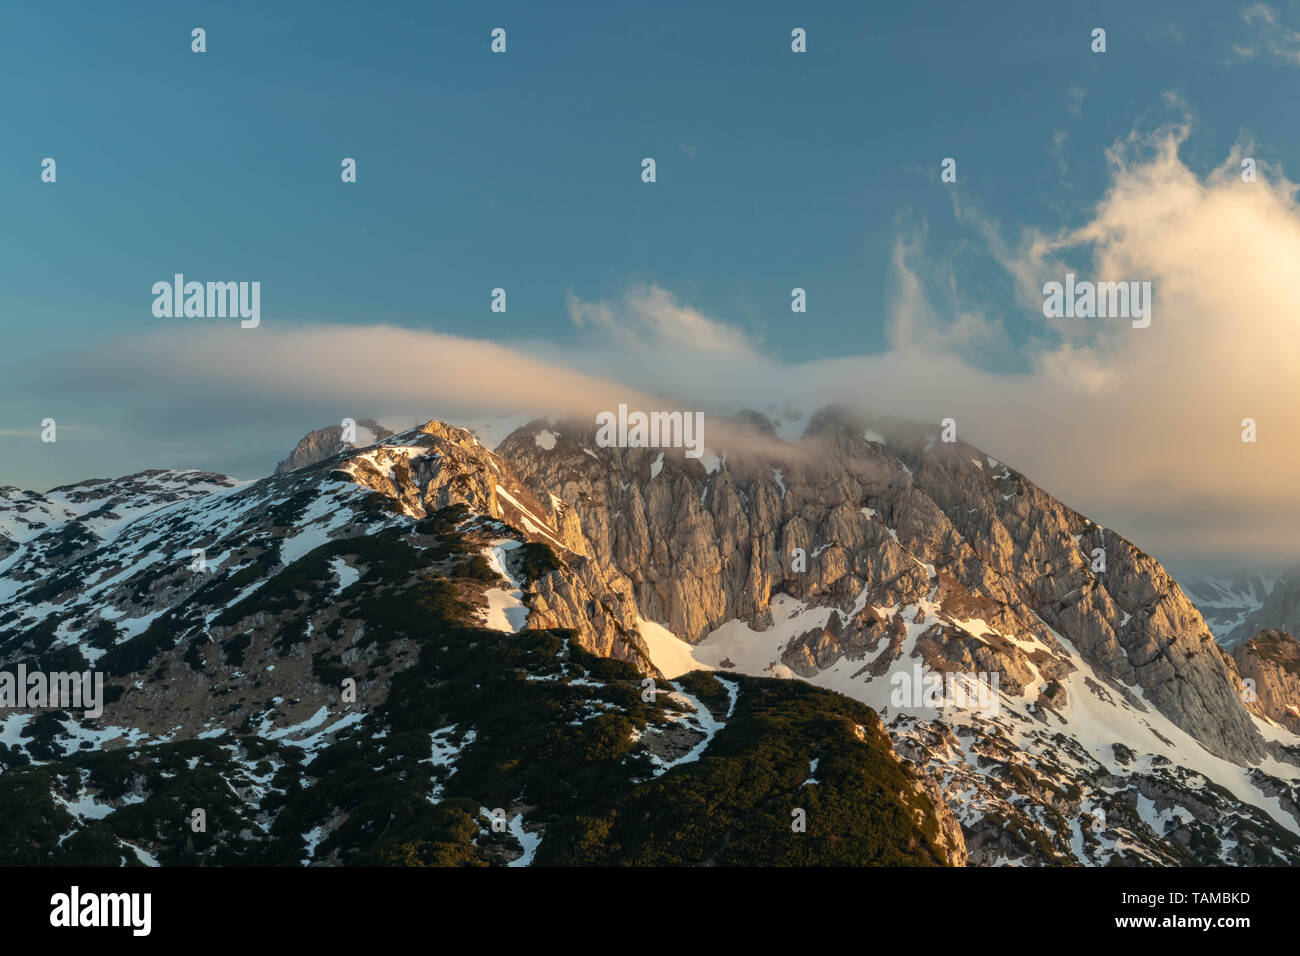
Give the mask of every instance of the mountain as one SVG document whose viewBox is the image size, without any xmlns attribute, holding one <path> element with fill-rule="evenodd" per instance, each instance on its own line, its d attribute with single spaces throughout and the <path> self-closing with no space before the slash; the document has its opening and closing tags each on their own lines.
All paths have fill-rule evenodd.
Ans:
<svg viewBox="0 0 1300 956">
<path fill-rule="evenodd" d="M 1229 634 L 1224 645 L 1234 647 L 1267 630 L 1280 630 L 1292 635 L 1300 634 L 1300 572 L 1294 569 L 1279 574 L 1265 600 L 1247 615 Z"/>
<path fill-rule="evenodd" d="M 148 473 L 109 483 L 121 501 L 6 491 L 0 516 L 0 664 L 53 670 L 93 667 L 109 676 L 108 702 L 97 720 L 61 711 L 11 712 L 0 728 L 0 802 L 35 835 L 0 849 L 4 861 L 395 863 L 1295 864 L 1300 861 L 1300 740 L 1282 717 L 1297 700 L 1286 654 L 1258 641 L 1236 658 L 1220 648 L 1196 606 L 1156 561 L 1120 535 L 1067 508 L 1004 463 L 930 428 L 827 409 L 809 417 L 799 440 L 754 411 L 710 425 L 711 445 L 698 460 L 673 449 L 600 447 L 592 422 L 538 420 L 516 429 L 490 452 L 473 434 L 435 421 L 357 449 L 327 429 L 307 437 L 271 477 L 247 483 L 189 472 Z M 997 676 L 996 693 L 978 704 L 901 698 L 898 689 L 919 669 L 952 677 Z M 1270 695 L 1243 701 L 1244 675 Z M 207 831 L 192 831 L 193 808 L 206 808 Z"/>
<path fill-rule="evenodd" d="M 349 435 L 343 425 L 330 426 L 310 432 L 300 440 L 288 457 L 276 465 L 275 474 L 284 474 L 355 448 L 365 447 L 392 435 L 393 431 L 381 425 L 373 419 L 363 419 L 354 423 L 355 434 Z"/>
<path fill-rule="evenodd" d="M 1240 643 L 1246 635 L 1242 633 L 1247 621 L 1265 606 L 1279 581 L 1280 573 L 1244 572 L 1219 576 L 1198 576 L 1185 579 L 1182 583 L 1187 594 L 1201 613 L 1216 639 L 1222 645 L 1230 649 Z M 1250 633 L 1257 633 L 1260 627 Z"/>
<path fill-rule="evenodd" d="M 0 728 L 0 810 L 10 822 L 0 849 L 4 863 L 310 864 L 743 863 L 960 864 L 966 860 L 961 830 L 936 789 L 897 758 L 873 711 L 838 695 L 789 682 L 700 674 L 658 684 L 625 596 L 609 588 L 567 510 L 462 431 L 433 423 L 362 451 L 344 450 L 323 462 L 247 484 L 186 472 L 150 473 L 113 482 L 123 499 L 91 505 L 62 490 L 38 500 L 9 495 L 24 530 L 1 567 L 0 654 L 9 672 L 95 669 L 109 676 L 102 717 L 63 710 L 11 710 Z"/>
<path fill-rule="evenodd" d="M 1194 579 L 1188 582 L 1189 593 L 1212 625 L 1218 642 L 1230 652 L 1243 682 L 1249 682 L 1249 690 L 1243 689 L 1243 701 L 1248 710 L 1295 733 L 1300 731 L 1300 644 L 1293 635 L 1300 630 L 1300 577 L 1294 569 L 1267 574 L 1254 573 Z"/>
<path fill-rule="evenodd" d="M 884 715 L 898 747 L 952 795 L 974 862 L 1174 862 L 1191 857 L 1208 862 L 1288 862 L 1296 859 L 1295 739 L 1246 711 L 1234 662 L 1216 646 L 1200 614 L 1158 563 L 1128 541 L 1060 504 L 1012 469 L 967 444 L 941 442 L 936 429 L 855 419 L 831 409 L 814 416 L 798 446 L 779 441 L 758 415 L 744 418 L 767 451 L 733 455 L 718 447 L 700 462 L 652 449 L 597 449 L 589 425 L 546 423 L 519 431 L 497 449 L 574 506 L 600 561 L 625 573 L 642 614 L 691 644 L 691 659 L 720 668 L 803 678 L 870 703 Z M 999 672 L 1003 706 L 995 717 L 960 712 L 935 720 L 891 709 L 889 670 L 918 658 L 937 671 Z M 794 571 L 790 557 L 796 547 L 809 556 L 807 572 Z M 1096 548 L 1106 556 L 1105 572 L 1090 570 Z M 1104 830 L 1089 830 L 1098 809 L 1107 816 Z"/>
</svg>

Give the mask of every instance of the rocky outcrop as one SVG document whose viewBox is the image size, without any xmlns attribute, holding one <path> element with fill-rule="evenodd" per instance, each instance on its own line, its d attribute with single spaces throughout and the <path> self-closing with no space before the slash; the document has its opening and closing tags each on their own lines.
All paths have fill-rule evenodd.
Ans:
<svg viewBox="0 0 1300 956">
<path fill-rule="evenodd" d="M 637 630 L 637 609 L 625 578 L 607 574 L 602 563 L 589 559 L 590 547 L 576 515 L 534 478 L 522 478 L 506 459 L 488 450 L 467 430 L 432 421 L 401 435 L 399 441 L 381 443 L 348 457 L 335 467 L 339 474 L 394 501 L 409 516 L 417 518 L 460 504 L 473 512 L 495 518 L 522 532 L 528 539 L 550 550 L 556 557 L 554 568 L 538 576 L 528 593 L 529 627 L 570 627 L 579 632 L 578 644 L 592 653 L 631 662 L 645 672 L 657 674 Z"/>
<path fill-rule="evenodd" d="M 300 440 L 288 457 L 277 465 L 274 474 L 278 475 L 313 465 L 353 448 L 364 447 L 388 437 L 394 433 L 371 419 L 361 419 L 356 422 L 356 442 L 344 442 L 344 428 L 340 425 L 335 425 L 310 432 Z"/>
<path fill-rule="evenodd" d="M 970 862 L 965 834 L 960 822 L 950 806 L 938 781 L 918 768 L 911 760 L 904 759 L 892 749 L 891 754 L 907 771 L 914 781 L 916 792 L 923 794 L 934 808 L 934 816 L 938 825 L 938 832 L 935 841 L 944 855 L 947 866 L 966 866 Z M 916 811 L 918 824 L 923 820 L 923 813 Z"/>
<path fill-rule="evenodd" d="M 1242 689 L 1242 698 L 1248 708 L 1296 733 L 1300 733 L 1300 644 L 1290 634 L 1274 629 L 1268 629 L 1238 645 L 1233 652 L 1233 657 L 1243 681 L 1251 681 Z"/>
</svg>

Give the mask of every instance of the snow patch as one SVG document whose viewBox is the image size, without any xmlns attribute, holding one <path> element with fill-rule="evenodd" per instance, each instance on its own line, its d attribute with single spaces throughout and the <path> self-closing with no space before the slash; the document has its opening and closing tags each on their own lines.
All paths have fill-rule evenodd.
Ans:
<svg viewBox="0 0 1300 956">
<path fill-rule="evenodd" d="M 508 589 L 497 587 L 487 589 L 484 594 L 488 601 L 485 620 L 486 626 L 492 629 L 510 633 L 517 633 L 526 625 L 529 611 L 522 599 L 522 585 L 507 570 L 506 556 L 508 552 L 521 547 L 521 543 L 513 539 L 500 539 L 481 552 L 496 573 L 507 580 L 512 586 Z"/>
<path fill-rule="evenodd" d="M 652 662 L 670 681 L 693 670 L 714 670 L 712 666 L 699 662 L 693 655 L 695 648 L 659 624 L 637 617 L 638 630 L 646 644 Z"/>
</svg>

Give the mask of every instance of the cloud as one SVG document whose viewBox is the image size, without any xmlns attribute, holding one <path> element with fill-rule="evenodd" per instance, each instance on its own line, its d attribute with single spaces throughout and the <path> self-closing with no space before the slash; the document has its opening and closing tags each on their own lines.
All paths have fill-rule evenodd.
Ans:
<svg viewBox="0 0 1300 956">
<path fill-rule="evenodd" d="M 1069 189 L 1074 188 L 1065 178 L 1069 170 L 1069 166 L 1066 151 L 1069 135 L 1065 130 L 1057 129 L 1053 133 L 1048 149 L 1048 154 L 1056 163 L 1060 176 L 1060 184 L 1065 188 Z"/>
<path fill-rule="evenodd" d="M 919 274 L 919 261 L 927 257 L 923 233 L 917 232 L 897 239 L 893 248 L 891 266 L 893 292 L 890 298 L 887 331 L 892 348 L 901 352 L 945 352 L 1004 344 L 1005 335 L 999 322 L 963 300 L 951 275 L 945 279 L 946 309 L 934 306 Z"/>
<path fill-rule="evenodd" d="M 627 290 L 618 302 L 585 302 L 570 292 L 567 298 L 568 313 L 574 324 L 620 346 L 642 351 L 682 348 L 707 352 L 724 352 L 733 358 L 752 358 L 755 354 L 749 336 L 734 327 L 709 318 L 697 310 L 680 305 L 671 293 L 655 285 L 639 285 Z"/>
<path fill-rule="evenodd" d="M 1087 89 L 1076 84 L 1072 84 L 1068 87 L 1066 96 L 1067 100 L 1066 104 L 1069 112 L 1076 116 L 1082 115 L 1082 106 L 1087 93 Z"/>
<path fill-rule="evenodd" d="M 560 414 L 587 414 L 608 407 L 611 397 L 626 401 L 650 401 L 645 394 L 609 378 L 567 368 L 529 354 L 529 350 L 485 341 L 385 325 L 302 325 L 279 328 L 266 324 L 253 331 L 228 324 L 195 327 L 178 324 L 148 334 L 124 337 L 71 358 L 60 370 L 61 390 L 100 391 L 114 389 L 129 394 L 136 383 L 148 382 L 148 392 L 172 392 L 175 398 L 159 410 L 166 418 L 185 406 L 217 407 L 217 415 L 251 401 L 266 411 L 330 406 L 352 408 L 357 416 L 439 407 L 460 413 L 513 414 L 524 408 L 552 408 Z"/>
<path fill-rule="evenodd" d="M 1300 260 L 1300 215 L 1295 186 L 1271 166 L 1255 183 L 1241 183 L 1240 146 L 1218 168 L 1199 176 L 1178 155 L 1191 130 L 1185 121 L 1124 138 L 1109 149 L 1110 185 L 1086 224 L 1053 236 L 1029 231 L 1015 247 L 993 248 L 1029 295 L 1069 267 L 1083 278 L 1152 281 L 1156 298 L 1152 326 L 1141 330 L 1103 320 L 1074 320 L 1074 330 L 1041 319 L 1044 334 L 1031 353 L 1032 368 L 1018 408 L 1015 382 L 1004 377 L 964 407 L 981 434 L 1030 475 L 1074 504 L 1085 501 L 1111 515 L 1130 537 L 1187 553 L 1215 548 L 1262 555 L 1300 551 L 1300 513 L 1292 478 L 1300 464 L 1300 422 L 1295 413 L 1300 368 L 1295 309 L 1294 263 Z M 1260 441 L 1253 445 L 1240 441 L 1241 421 L 1249 416 L 1260 424 Z"/>
<path fill-rule="evenodd" d="M 975 229 L 981 253 L 998 262 L 1011 287 L 1031 331 L 1010 345 L 999 316 L 956 285 L 954 264 L 934 249 L 925 230 L 901 234 L 892 254 L 893 293 L 888 301 L 889 352 L 873 355 L 850 354 L 796 365 L 757 352 L 723 364 L 687 352 L 634 372 L 676 395 L 755 407 L 837 401 L 924 421 L 956 417 L 961 435 L 1025 472 L 1048 490 L 1168 560 L 1219 554 L 1250 562 L 1300 556 L 1300 504 L 1294 492 L 1294 475 L 1300 472 L 1300 417 L 1295 414 L 1300 378 L 1294 263 L 1300 260 L 1300 216 L 1295 187 L 1278 168 L 1261 163 L 1257 182 L 1241 182 L 1242 143 L 1215 169 L 1198 174 L 1179 155 L 1192 130 L 1187 117 L 1149 132 L 1135 131 L 1107 149 L 1109 184 L 1081 225 L 1056 232 L 1024 229 L 1012 240 L 970 204 L 955 206 L 958 220 Z M 1127 321 L 1043 318 L 1042 285 L 1070 272 L 1097 281 L 1150 281 L 1155 292 L 1151 328 L 1134 329 Z M 985 371 L 974 358 L 982 347 L 1015 349 L 1022 371 Z M 1244 418 L 1258 422 L 1259 442 L 1240 441 Z"/>
<path fill-rule="evenodd" d="M 307 429 L 350 415 L 590 414 L 619 402 L 725 413 L 743 407 L 810 411 L 831 401 L 920 421 L 956 418 L 959 435 L 1020 470 L 1050 492 L 1167 561 L 1212 556 L 1246 562 L 1300 557 L 1300 503 L 1293 486 L 1300 471 L 1300 416 L 1295 411 L 1300 374 L 1294 265 L 1300 258 L 1300 217 L 1295 186 L 1276 168 L 1260 162 L 1257 182 L 1240 182 L 1240 146 L 1218 168 L 1198 174 L 1180 159 L 1189 120 L 1119 139 L 1108 151 L 1109 185 L 1081 224 L 1053 232 L 1022 228 L 1014 237 L 971 204 L 953 206 L 958 221 L 972 228 L 977 239 L 958 248 L 996 264 L 1012 296 L 956 282 L 959 264 L 922 229 L 902 230 L 892 249 L 887 351 L 862 355 L 846 337 L 832 357 L 793 363 L 760 348 L 745 331 L 686 303 L 658 285 L 635 286 L 609 302 L 567 298 L 576 340 L 496 343 L 390 326 L 173 326 L 66 354 L 59 362 L 9 378 L 9 387 L 34 388 L 38 379 L 65 394 L 132 402 L 130 435 L 188 432 L 190 445 L 276 440 L 262 455 L 272 463 Z M 1127 321 L 1043 318 L 1042 283 L 1062 280 L 1067 270 L 1093 280 L 1151 281 L 1155 304 L 1150 328 L 1134 329 Z M 1014 357 L 1014 371 L 980 362 L 990 351 Z M 1029 332 L 1009 337 L 1003 319 L 1015 311 Z M 1241 421 L 1258 422 L 1258 443 L 1240 441 Z"/>
<path fill-rule="evenodd" d="M 1263 52 L 1292 66 L 1300 66 L 1300 31 L 1284 25 L 1277 10 L 1262 3 L 1256 3 L 1243 8 L 1241 16 L 1247 26 L 1253 28 L 1253 40 L 1249 45 L 1232 44 L 1233 53 L 1241 60 L 1252 60 Z"/>
</svg>

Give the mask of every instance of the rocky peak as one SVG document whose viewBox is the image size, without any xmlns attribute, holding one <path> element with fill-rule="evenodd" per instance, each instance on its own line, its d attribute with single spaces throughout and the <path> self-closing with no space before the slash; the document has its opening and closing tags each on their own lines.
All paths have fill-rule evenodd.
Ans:
<svg viewBox="0 0 1300 956">
<path fill-rule="evenodd" d="M 344 431 L 343 425 L 333 425 L 310 432 L 300 440 L 291 453 L 277 465 L 274 474 L 281 474 L 316 464 L 351 449 L 365 447 L 390 436 L 393 432 L 372 419 L 361 419 L 356 421 L 356 441 L 351 443 L 343 441 Z"/>
<path fill-rule="evenodd" d="M 701 460 L 687 459 L 680 449 L 597 448 L 593 424 L 571 421 L 545 425 L 548 442 L 537 442 L 538 422 L 520 429 L 499 445 L 498 452 L 549 488 L 575 512 L 595 558 L 627 583 L 641 614 L 694 644 L 733 618 L 760 629 L 770 625 L 772 598 L 779 593 L 836 610 L 835 631 L 819 631 L 797 646 L 796 665 L 823 668 L 882 639 L 878 617 L 898 635 L 904 609 L 926 602 L 977 618 L 999 632 L 1031 638 L 1044 649 L 1033 664 L 1013 640 L 991 655 L 979 637 L 936 623 L 945 639 L 927 644 L 936 664 L 996 660 L 1006 687 L 1042 687 L 1071 669 L 1062 638 L 1139 709 L 1153 704 L 1215 754 L 1239 760 L 1258 758 L 1263 744 L 1234 689 L 1232 676 L 1198 611 L 1160 565 L 1130 542 L 1070 509 L 1000 462 L 965 442 L 942 442 L 937 429 L 888 421 L 867 423 L 842 409 L 830 408 L 814 414 L 800 442 L 770 440 L 759 451 L 724 436 Z"/>
<path fill-rule="evenodd" d="M 1242 694 L 1247 708 L 1296 733 L 1300 733 L 1300 645 L 1292 635 L 1276 629 L 1267 629 L 1237 645 L 1231 653 L 1242 678 L 1254 682 Z"/>
</svg>

